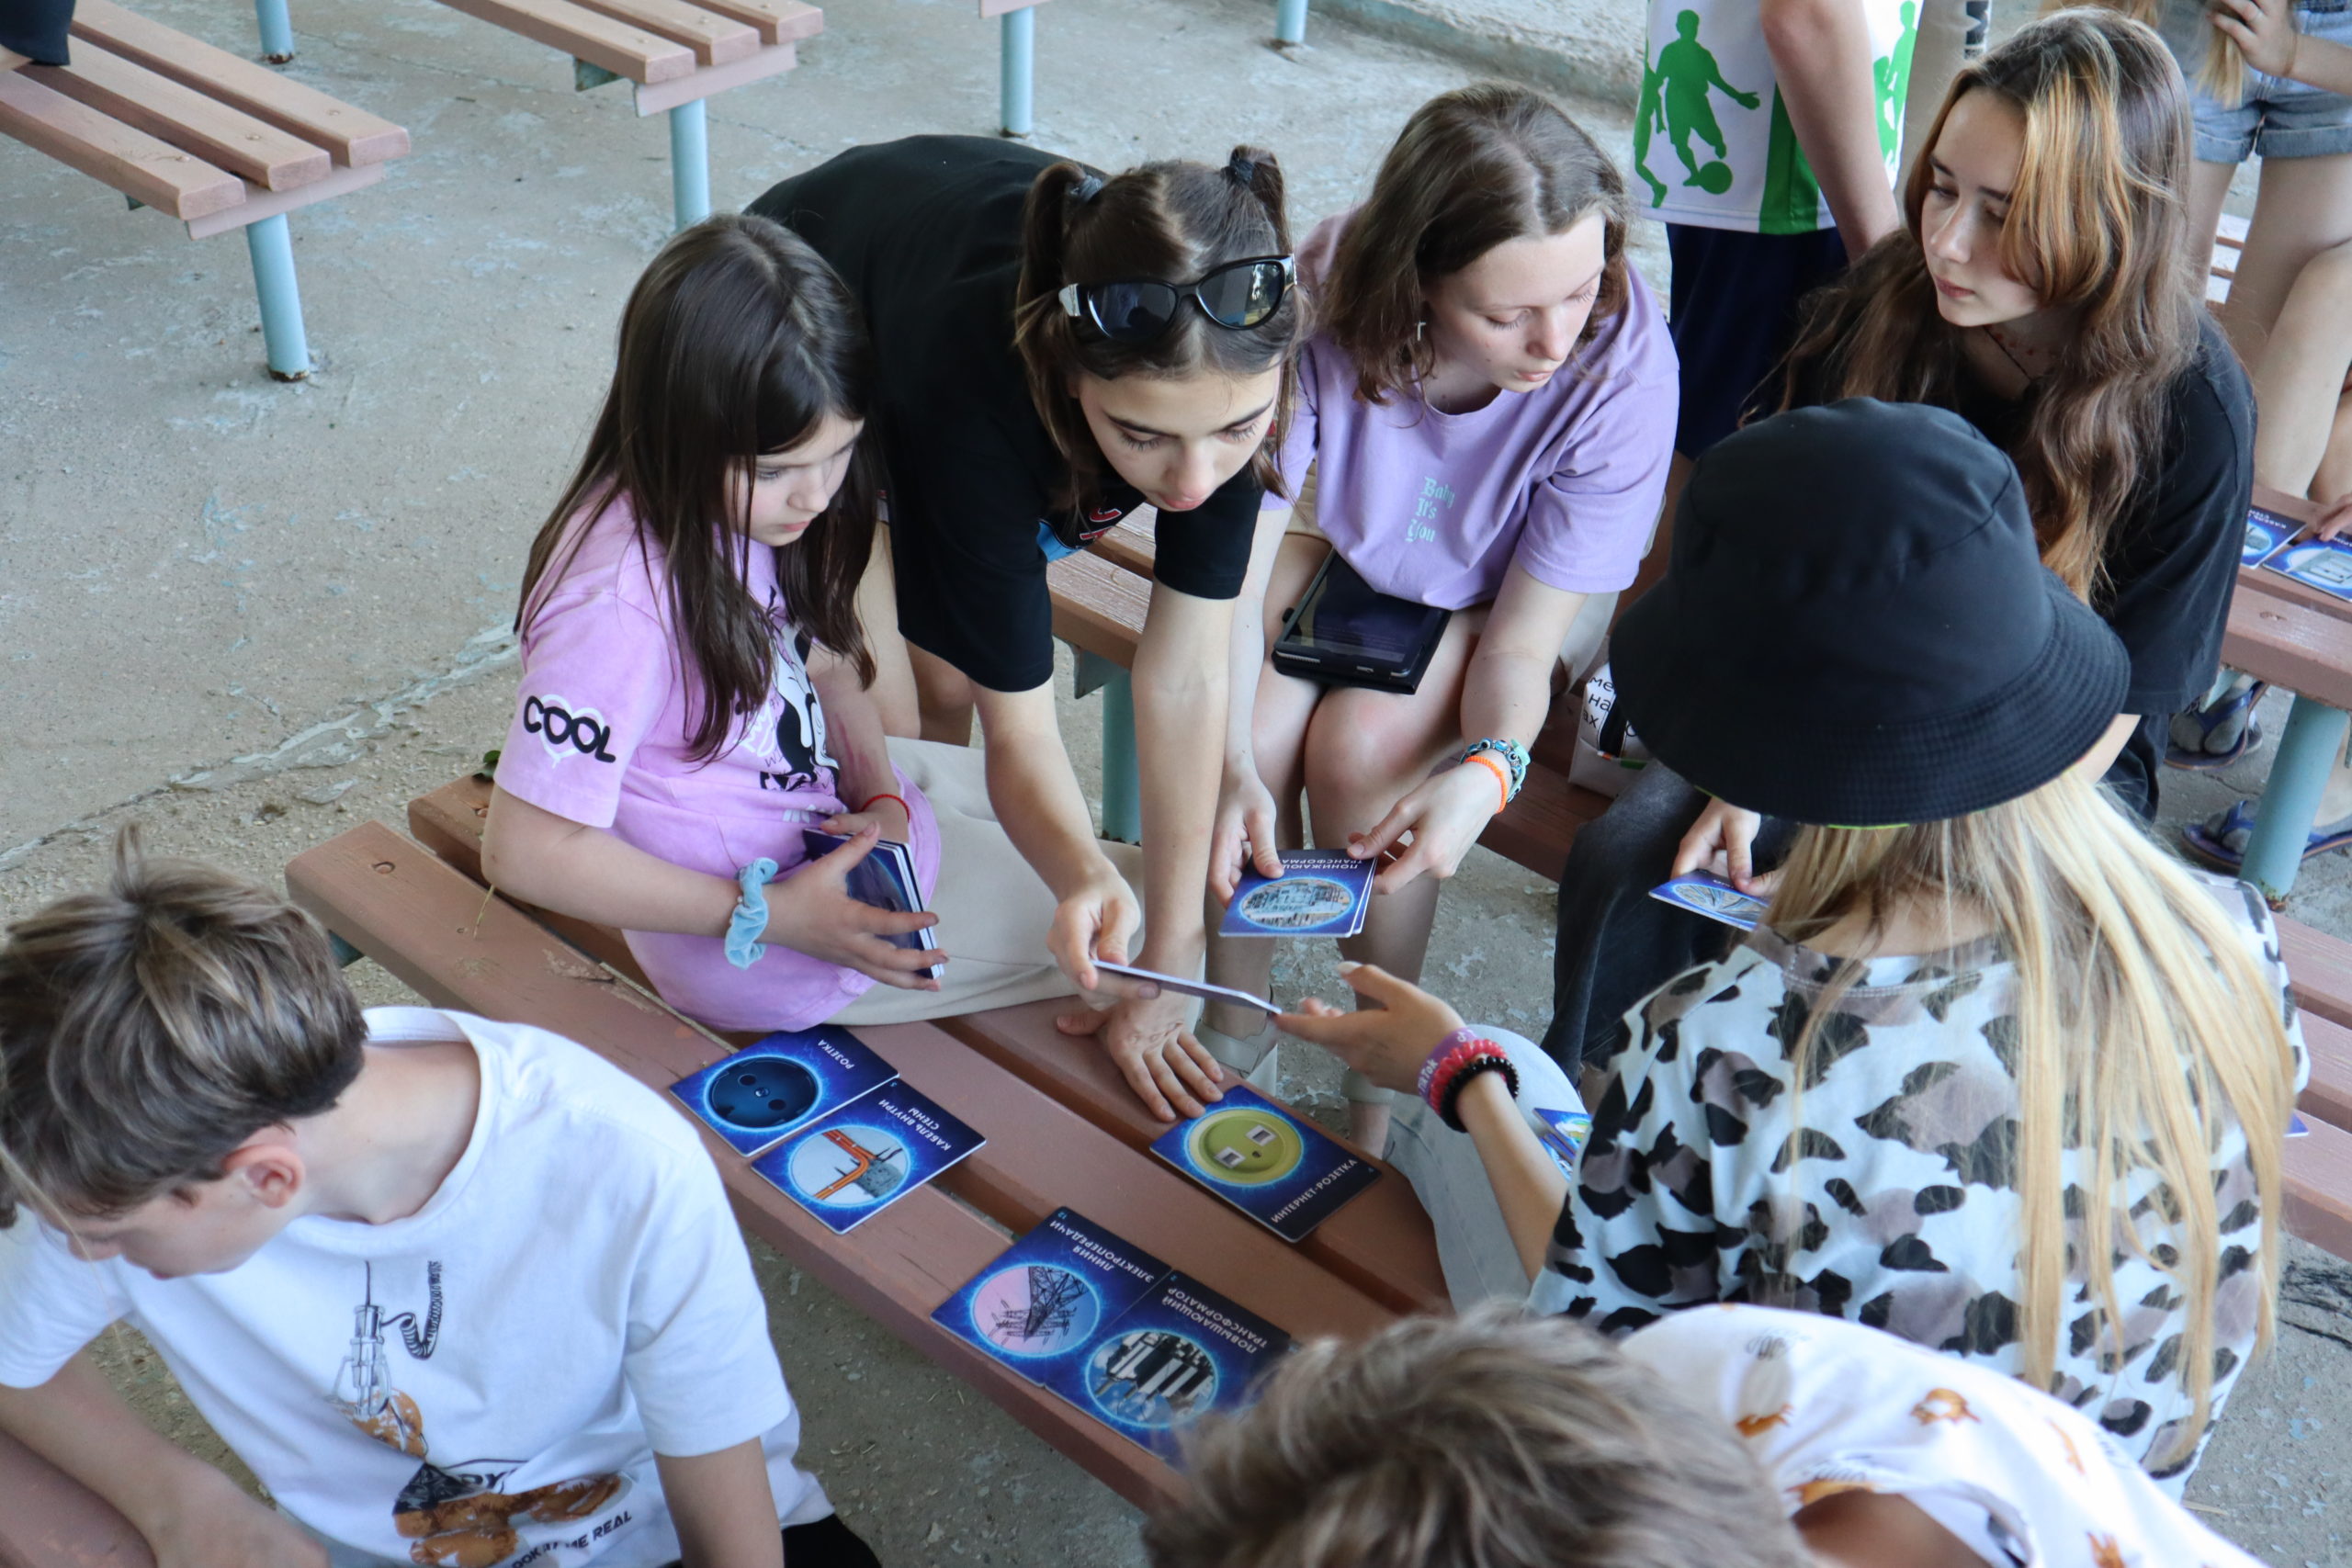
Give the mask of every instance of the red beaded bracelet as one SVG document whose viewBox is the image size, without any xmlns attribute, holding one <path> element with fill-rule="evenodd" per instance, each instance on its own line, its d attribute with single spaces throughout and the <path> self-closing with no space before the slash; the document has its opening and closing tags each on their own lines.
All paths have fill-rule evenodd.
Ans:
<svg viewBox="0 0 2352 1568">
<path fill-rule="evenodd" d="M 1472 1078 L 1488 1071 L 1500 1071 L 1514 1100 L 1518 1092 L 1518 1074 L 1507 1053 L 1499 1044 L 1480 1037 L 1459 1038 L 1469 1033 L 1465 1029 L 1448 1040 L 1459 1042 L 1442 1046 L 1425 1063 L 1421 1083 L 1422 1098 L 1452 1130 L 1464 1131 L 1456 1110 L 1461 1092 Z"/>
</svg>

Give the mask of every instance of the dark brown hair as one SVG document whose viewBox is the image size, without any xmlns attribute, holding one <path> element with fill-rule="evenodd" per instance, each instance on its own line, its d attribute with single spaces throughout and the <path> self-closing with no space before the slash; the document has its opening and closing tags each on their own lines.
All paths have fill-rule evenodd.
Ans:
<svg viewBox="0 0 2352 1568">
<path fill-rule="evenodd" d="M 1801 1568 L 1810 1561 L 1771 1484 L 1725 1421 L 1684 1404 L 1661 1380 L 1585 1326 L 1492 1303 L 1456 1318 L 1410 1318 L 1358 1345 L 1326 1338 L 1302 1347 L 1278 1367 L 1253 1408 L 1207 1424 L 1188 1449 L 1189 1495 L 1148 1522 L 1144 1540 L 1152 1568 Z"/>
<path fill-rule="evenodd" d="M 329 1111 L 361 1071 L 366 1030 L 361 1011 L 320 929 L 308 915 L 271 892 L 193 861 L 142 855 L 134 828 L 119 836 L 107 888 L 66 897 L 10 926 L 0 950 L 0 1228 L 14 1224 L 19 1204 L 32 1198 L 57 1213 L 93 1217 L 120 1213 L 185 1186 L 220 1178 L 225 1157 L 256 1132 Z"/>
<path fill-rule="evenodd" d="M 616 499 L 626 498 L 640 538 L 665 556 L 670 616 L 691 671 L 692 758 L 707 761 L 727 745 L 740 716 L 763 703 L 773 684 L 777 628 L 744 583 L 753 542 L 728 514 L 730 471 L 748 477 L 759 458 L 807 440 L 829 413 L 852 422 L 866 419 L 874 381 L 871 350 L 853 299 L 829 265 L 789 229 L 763 218 L 731 214 L 712 218 L 672 238 L 638 282 L 623 312 L 614 378 L 581 464 L 533 541 L 523 581 L 517 629 L 529 626 L 591 525 Z M 870 682 L 874 667 L 855 612 L 854 594 L 871 547 L 879 467 L 870 435 L 860 439 L 841 490 L 796 543 L 773 552 L 789 620 Z"/>
<path fill-rule="evenodd" d="M 1242 145 L 1222 168 L 1184 161 L 1153 162 L 1105 180 L 1073 162 L 1057 163 L 1039 173 L 1023 205 L 1022 264 L 1015 299 L 1015 339 L 1036 411 L 1069 469 L 1069 484 L 1055 504 L 1082 510 L 1098 496 L 1104 459 L 1067 382 L 1074 371 L 1111 380 L 1131 374 L 1182 378 L 1206 372 L 1238 378 L 1282 370 L 1273 419 L 1251 465 L 1260 484 L 1284 494 L 1272 456 L 1290 411 L 1293 362 L 1305 335 L 1304 302 L 1297 288 L 1289 288 L 1276 312 L 1255 328 L 1233 330 L 1217 325 L 1187 302 L 1164 334 L 1146 344 L 1117 343 L 1065 313 L 1057 295 L 1069 283 L 1155 280 L 1184 285 L 1229 262 L 1291 254 L 1283 175 L 1272 152 Z"/>
<path fill-rule="evenodd" d="M 1434 348 L 1419 335 L 1426 290 L 1435 280 L 1459 272 L 1506 241 L 1559 234 L 1596 210 L 1604 223 L 1604 264 L 1595 304 L 1577 343 L 1579 347 L 1623 309 L 1628 293 L 1624 251 L 1630 212 L 1622 174 L 1585 131 L 1548 100 L 1522 87 L 1484 83 L 1441 95 L 1417 109 L 1383 161 L 1370 197 L 1346 227 L 1323 291 L 1324 330 L 1358 367 L 1358 395 L 1377 404 L 1408 389 L 1434 369 Z"/>
<path fill-rule="evenodd" d="M 2111 531 L 2154 483 L 2172 382 L 2191 366 L 2199 350 L 2199 285 L 2188 265 L 2185 182 L 2189 165 L 2189 113 L 2184 81 L 2171 55 L 2154 30 L 2103 8 L 2075 7 L 2030 23 L 1954 78 L 1926 143 L 1931 156 L 1955 105 L 1970 92 L 1990 93 L 2019 111 L 2025 122 L 2024 152 L 2000 245 L 2008 275 L 2032 283 L 2047 305 L 2077 309 L 2081 325 L 2052 372 L 2031 389 L 2023 433 L 2008 450 L 2023 479 L 2044 561 L 2086 600 L 2096 598 Z M 1970 378 L 1962 358 L 1963 332 L 1942 320 L 1924 253 L 1922 211 L 1935 179 L 1930 155 L 1917 159 L 1904 195 L 1908 228 L 1887 235 L 1815 300 L 1790 357 L 1783 400 L 1862 396 L 1957 407 Z"/>
</svg>

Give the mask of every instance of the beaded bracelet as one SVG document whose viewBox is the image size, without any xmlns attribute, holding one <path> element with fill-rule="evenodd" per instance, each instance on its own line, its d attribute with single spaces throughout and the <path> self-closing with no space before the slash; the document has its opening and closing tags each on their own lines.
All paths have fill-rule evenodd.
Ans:
<svg viewBox="0 0 2352 1568">
<path fill-rule="evenodd" d="M 1515 1100 L 1518 1093 L 1518 1075 L 1515 1067 L 1500 1046 L 1484 1041 L 1477 1049 L 1433 1084 L 1436 1110 L 1442 1122 L 1456 1132 L 1467 1131 L 1460 1118 L 1458 1106 L 1463 1092 L 1473 1079 L 1487 1072 L 1501 1072 L 1508 1090 Z"/>
<path fill-rule="evenodd" d="M 1442 1039 L 1429 1053 L 1418 1072 L 1415 1089 L 1416 1095 L 1426 1101 L 1429 1098 L 1432 1079 L 1450 1055 L 1462 1048 L 1483 1042 L 1484 1037 L 1475 1029 L 1466 1026 L 1455 1030 Z"/>
</svg>

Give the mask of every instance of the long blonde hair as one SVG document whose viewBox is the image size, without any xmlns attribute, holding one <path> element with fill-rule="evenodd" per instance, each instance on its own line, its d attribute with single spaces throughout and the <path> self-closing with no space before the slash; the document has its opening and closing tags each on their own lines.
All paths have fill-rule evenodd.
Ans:
<svg viewBox="0 0 2352 1568">
<path fill-rule="evenodd" d="M 2112 532 L 2157 480 L 2171 387 L 2199 354 L 2201 280 L 2189 276 L 2185 189 L 2190 161 L 2189 112 L 2179 70 L 2158 36 L 2109 10 L 2086 6 L 2036 20 L 1956 75 L 1927 139 L 1933 150 L 1956 104 L 1972 91 L 1989 94 L 2018 109 L 2025 123 L 2024 152 L 2000 248 L 2005 271 L 2033 285 L 2046 307 L 2073 307 L 2080 328 L 2032 396 L 2022 431 L 2007 450 L 2023 480 L 2043 559 L 2078 595 L 2095 603 Z M 1928 156 L 1916 161 L 1904 195 L 1906 227 L 1888 234 L 1810 304 L 1808 321 L 1789 357 L 1784 404 L 1807 389 L 1813 401 L 1860 396 L 1959 409 L 1971 379 L 1962 358 L 1963 332 L 1942 320 L 1925 256 L 1923 210 L 1935 177 Z"/>
<path fill-rule="evenodd" d="M 2227 107 L 2237 106 L 2243 99 L 2245 64 L 2238 45 L 2207 19 L 2205 6 L 2197 7 L 2205 46 L 2196 71 L 2195 86 Z M 2087 3 L 2103 5 L 2135 21 L 2154 28 L 2168 0 L 2087 0 Z M 2044 16 L 2085 0 L 2046 0 L 2042 9 Z"/>
<path fill-rule="evenodd" d="M 2112 1269 L 2117 1247 L 2144 1258 L 2172 1280 L 2186 1321 L 2177 1365 L 2195 1406 L 2168 1457 L 2185 1460 L 2210 1422 L 2222 1248 L 2213 1162 L 2232 1124 L 2243 1130 L 2263 1223 L 2256 1275 L 2260 1292 L 2257 1345 L 2269 1343 L 2278 1269 L 2282 1146 L 2293 1096 L 2294 1065 L 2276 993 L 2210 891 L 2085 781 L 2071 773 L 2018 799 L 1958 818 L 1883 829 L 1807 827 L 1797 837 L 1768 919 L 1775 931 L 1802 943 L 1844 920 L 1861 919 L 1871 947 L 1899 908 L 1941 907 L 1949 917 L 1987 921 L 2015 971 L 2012 1072 L 2018 1089 L 2014 1174 L 2023 1224 L 2018 1251 L 2023 1380 L 2052 1389 L 2068 1286 L 2087 1283 L 2110 1353 L 2120 1349 L 2122 1316 Z M 1795 1127 L 1821 1020 L 1861 975 L 1863 953 L 1839 965 L 1791 1049 Z M 2112 1246 L 2068 1247 L 2064 1164 L 2068 1148 L 2082 1151 L 2083 1237 L 2113 1236 Z M 2135 1180 L 2160 1183 L 2149 1223 L 2169 1229 L 2170 1260 L 2132 1215 Z"/>
</svg>

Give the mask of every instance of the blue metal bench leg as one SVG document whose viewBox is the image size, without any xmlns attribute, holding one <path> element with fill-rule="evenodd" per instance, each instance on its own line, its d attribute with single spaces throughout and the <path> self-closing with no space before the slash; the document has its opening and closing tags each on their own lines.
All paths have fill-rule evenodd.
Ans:
<svg viewBox="0 0 2352 1568">
<path fill-rule="evenodd" d="M 287 218 L 281 213 L 246 225 L 244 231 L 256 285 L 268 370 L 275 378 L 291 381 L 307 378 L 311 370 Z"/>
<path fill-rule="evenodd" d="M 2241 876 L 2274 903 L 2284 898 L 2293 886 L 2325 785 L 2337 758 L 2343 754 L 2351 716 L 2299 694 L 2295 697 L 2257 811 L 2242 867 Z"/>
<path fill-rule="evenodd" d="M 1126 671 L 1119 670 L 1102 685 L 1102 829 L 1106 838 L 1138 844 L 1142 837 L 1138 763 L 1131 678 Z"/>
<path fill-rule="evenodd" d="M 295 48 L 288 0 L 254 0 L 262 52 L 265 58 L 274 63 L 283 63 L 293 59 Z"/>
<path fill-rule="evenodd" d="M 1008 136 L 1027 137 L 1033 126 L 1035 7 L 1026 7 L 1004 13 L 1001 19 L 1001 113 L 1002 132 Z"/>
<path fill-rule="evenodd" d="M 673 173 L 673 209 L 676 230 L 684 230 L 710 216 L 710 206 L 706 101 L 698 99 L 668 110 Z"/>
<path fill-rule="evenodd" d="M 1308 8 L 1308 0 L 1277 0 L 1276 41 L 1283 45 L 1297 45 L 1303 43 Z"/>
</svg>

